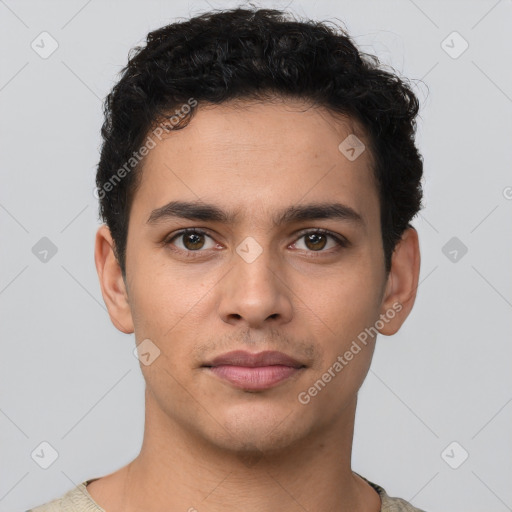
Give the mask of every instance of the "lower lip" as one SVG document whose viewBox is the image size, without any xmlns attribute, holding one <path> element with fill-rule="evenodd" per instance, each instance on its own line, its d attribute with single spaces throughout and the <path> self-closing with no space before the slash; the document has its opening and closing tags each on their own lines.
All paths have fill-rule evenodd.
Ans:
<svg viewBox="0 0 512 512">
<path fill-rule="evenodd" d="M 281 365 L 276 365 L 260 367 L 248 367 L 228 365 L 221 365 L 214 367 L 207 367 L 210 371 L 219 377 L 228 381 L 237 387 L 248 390 L 261 390 L 269 388 L 299 372 L 302 368 L 297 368 Z"/>
</svg>

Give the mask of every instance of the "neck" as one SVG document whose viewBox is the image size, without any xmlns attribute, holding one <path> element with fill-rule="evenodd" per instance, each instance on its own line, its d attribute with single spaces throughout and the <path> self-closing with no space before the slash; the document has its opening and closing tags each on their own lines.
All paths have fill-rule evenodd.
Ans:
<svg viewBox="0 0 512 512">
<path fill-rule="evenodd" d="M 231 509 L 239 509 L 242 502 L 244 511 L 279 510 L 285 512 L 332 510 L 339 512 L 379 512 L 381 507 L 380 497 L 366 482 L 352 472 L 350 464 L 356 404 L 357 398 L 339 414 L 336 422 L 284 448 L 268 451 L 229 451 L 207 442 L 192 431 L 173 422 L 156 404 L 151 394 L 146 389 L 146 418 L 143 444 L 139 456 L 119 472 L 118 482 L 122 501 L 118 509 L 127 512 L 143 509 L 148 512 L 167 510 L 222 512 Z M 116 508 L 113 504 L 107 512 L 115 512 Z"/>
</svg>

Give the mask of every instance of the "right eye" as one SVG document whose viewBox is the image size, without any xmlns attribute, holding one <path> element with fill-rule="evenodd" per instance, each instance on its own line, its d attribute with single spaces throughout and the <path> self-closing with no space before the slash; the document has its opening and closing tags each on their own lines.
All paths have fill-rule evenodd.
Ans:
<svg viewBox="0 0 512 512">
<path fill-rule="evenodd" d="M 165 241 L 165 245 L 173 245 L 180 250 L 188 252 L 204 252 L 200 249 L 210 249 L 215 247 L 216 243 L 205 231 L 194 228 L 188 228 L 174 234 Z M 210 246 L 205 246 L 204 236 L 205 237 L 209 238 L 212 242 Z M 181 240 L 181 246 L 173 243 L 175 239 Z"/>
</svg>

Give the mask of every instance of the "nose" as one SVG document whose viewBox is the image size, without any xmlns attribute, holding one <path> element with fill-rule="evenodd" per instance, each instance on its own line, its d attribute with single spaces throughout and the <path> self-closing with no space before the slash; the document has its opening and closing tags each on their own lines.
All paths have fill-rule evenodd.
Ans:
<svg viewBox="0 0 512 512">
<path fill-rule="evenodd" d="M 287 323 L 291 320 L 293 311 L 291 298 L 293 294 L 286 282 L 286 270 L 279 264 L 278 257 L 272 255 L 269 249 L 265 248 L 257 258 L 252 261 L 246 259 L 235 252 L 230 263 L 232 267 L 221 281 L 219 291 L 221 295 L 219 303 L 219 313 L 223 321 L 238 327 L 262 328 L 273 327 Z"/>
</svg>

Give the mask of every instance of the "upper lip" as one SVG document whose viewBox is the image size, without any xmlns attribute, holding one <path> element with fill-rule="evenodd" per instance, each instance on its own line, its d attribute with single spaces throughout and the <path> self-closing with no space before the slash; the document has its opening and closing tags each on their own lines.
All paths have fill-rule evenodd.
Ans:
<svg viewBox="0 0 512 512">
<path fill-rule="evenodd" d="M 299 368 L 305 366 L 297 360 L 283 353 L 276 351 L 265 351 L 257 353 L 251 353 L 246 351 L 238 350 L 223 354 L 204 364 L 203 366 L 211 366 L 228 365 L 250 367 L 259 367 L 277 365 L 281 365 Z"/>
</svg>

